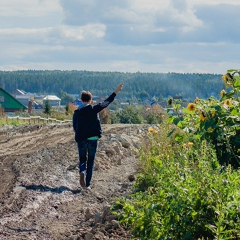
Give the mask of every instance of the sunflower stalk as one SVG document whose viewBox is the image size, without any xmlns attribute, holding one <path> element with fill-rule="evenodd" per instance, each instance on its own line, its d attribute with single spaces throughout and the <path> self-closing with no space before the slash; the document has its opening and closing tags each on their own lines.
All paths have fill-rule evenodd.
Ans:
<svg viewBox="0 0 240 240">
<path fill-rule="evenodd" d="M 239 102 L 240 80 L 240 71 L 236 70 L 228 70 L 228 72 L 222 76 L 226 89 L 223 89 L 220 93 L 220 100 L 215 99 L 214 97 L 210 97 L 207 99 L 202 99 L 196 98 L 193 102 L 188 104 L 187 108 L 183 108 L 182 111 L 183 115 L 177 114 L 178 115 L 169 117 L 169 122 L 174 124 L 184 132 L 190 133 L 195 141 L 206 141 L 214 146 L 220 164 L 225 166 L 230 164 L 235 168 L 240 167 L 239 158 L 240 160 L 240 106 Z M 185 139 L 178 134 L 176 139 L 179 141 Z M 176 104 L 175 108 L 177 113 L 179 113 L 180 106 Z"/>
</svg>

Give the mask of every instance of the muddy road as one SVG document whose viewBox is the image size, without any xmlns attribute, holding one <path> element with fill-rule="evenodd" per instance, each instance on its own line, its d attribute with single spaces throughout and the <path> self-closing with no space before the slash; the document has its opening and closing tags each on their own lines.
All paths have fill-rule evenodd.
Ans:
<svg viewBox="0 0 240 240">
<path fill-rule="evenodd" d="M 142 139 L 147 131 L 149 125 L 103 125 L 103 136 L 99 141 L 93 178 L 93 186 L 91 190 L 82 190 L 79 185 L 78 160 L 77 146 L 75 142 L 71 124 L 37 125 L 28 125 L 15 127 L 7 126 L 0 127 L 0 240 L 31 239 L 43 240 L 48 239 L 58 240 L 63 239 L 83 239 L 87 240 L 94 239 L 131 239 L 131 234 L 119 224 L 115 216 L 111 214 L 109 209 L 113 201 L 120 196 L 126 196 L 131 192 L 131 188 L 138 170 L 139 161 L 135 150 L 140 148 Z"/>
</svg>

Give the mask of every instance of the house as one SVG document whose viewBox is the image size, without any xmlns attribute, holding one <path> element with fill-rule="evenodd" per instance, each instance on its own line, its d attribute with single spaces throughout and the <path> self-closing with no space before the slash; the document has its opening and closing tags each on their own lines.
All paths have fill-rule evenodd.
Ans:
<svg viewBox="0 0 240 240">
<path fill-rule="evenodd" d="M 33 99 L 33 95 L 32 93 L 28 93 L 23 90 L 17 89 L 16 88 L 15 94 L 15 98 L 21 103 L 26 106 L 28 106 L 30 100 Z"/>
<path fill-rule="evenodd" d="M 15 98 L 21 103 L 25 106 L 28 106 L 28 104 L 32 97 L 31 95 L 26 94 L 24 95 L 16 95 Z"/>
<path fill-rule="evenodd" d="M 24 90 L 16 89 L 15 94 L 15 98 L 24 105 L 27 106 L 28 106 L 30 101 L 33 103 L 32 107 L 36 109 L 42 108 L 43 100 L 43 98 L 47 95 L 38 95 L 34 93 L 26 92 Z"/>
<path fill-rule="evenodd" d="M 2 88 L 0 88 L 0 105 L 4 110 L 4 112 L 10 112 L 23 111 L 27 110 L 27 107 L 25 106 L 10 94 L 7 92 Z"/>
<path fill-rule="evenodd" d="M 61 99 L 54 95 L 47 95 L 47 96 L 43 98 L 43 104 L 45 105 L 47 101 L 49 102 L 50 106 L 56 106 L 56 107 L 60 106 Z"/>
</svg>

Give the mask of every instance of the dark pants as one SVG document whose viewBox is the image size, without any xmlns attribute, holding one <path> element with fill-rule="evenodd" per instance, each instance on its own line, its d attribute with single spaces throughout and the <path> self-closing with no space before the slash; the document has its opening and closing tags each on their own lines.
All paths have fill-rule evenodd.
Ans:
<svg viewBox="0 0 240 240">
<path fill-rule="evenodd" d="M 86 173 L 86 185 L 87 187 L 90 186 L 91 181 L 94 167 L 94 161 L 95 159 L 98 142 L 98 140 L 85 140 L 83 141 L 79 141 L 78 143 L 79 161 L 79 173 L 83 173 L 82 172 Z"/>
</svg>

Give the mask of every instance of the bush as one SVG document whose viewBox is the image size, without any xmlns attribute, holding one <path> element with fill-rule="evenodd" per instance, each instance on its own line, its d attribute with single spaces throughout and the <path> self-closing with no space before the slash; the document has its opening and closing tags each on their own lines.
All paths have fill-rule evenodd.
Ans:
<svg viewBox="0 0 240 240">
<path fill-rule="evenodd" d="M 160 105 L 156 104 L 152 105 L 154 106 L 148 106 L 143 109 L 142 114 L 143 118 L 145 119 L 146 123 L 151 124 L 158 124 L 162 122 L 163 121 L 163 117 L 165 113 L 164 112 L 163 108 Z"/>
<path fill-rule="evenodd" d="M 119 123 L 126 124 L 139 124 L 144 123 L 144 120 L 141 114 L 141 110 L 136 107 L 132 105 L 129 105 L 124 108 L 124 109 L 116 111 L 113 115 L 112 119 L 112 123 L 118 123 L 115 121 L 119 121 Z"/>
<path fill-rule="evenodd" d="M 130 229 L 137 238 L 144 239 L 240 239 L 240 197 L 239 193 L 240 181 L 239 175 L 240 171 L 232 169 L 231 164 L 227 167 L 223 167 L 219 164 L 216 152 L 212 145 L 205 141 L 192 141 L 192 136 L 184 138 L 185 142 L 177 142 L 168 136 L 168 133 L 173 126 L 163 124 L 157 128 L 149 128 L 145 138 L 146 141 L 140 153 L 141 165 L 141 172 L 137 178 L 134 187 L 134 193 L 126 199 L 120 199 L 113 205 L 113 210 L 119 217 L 121 223 L 126 225 Z"/>
</svg>

